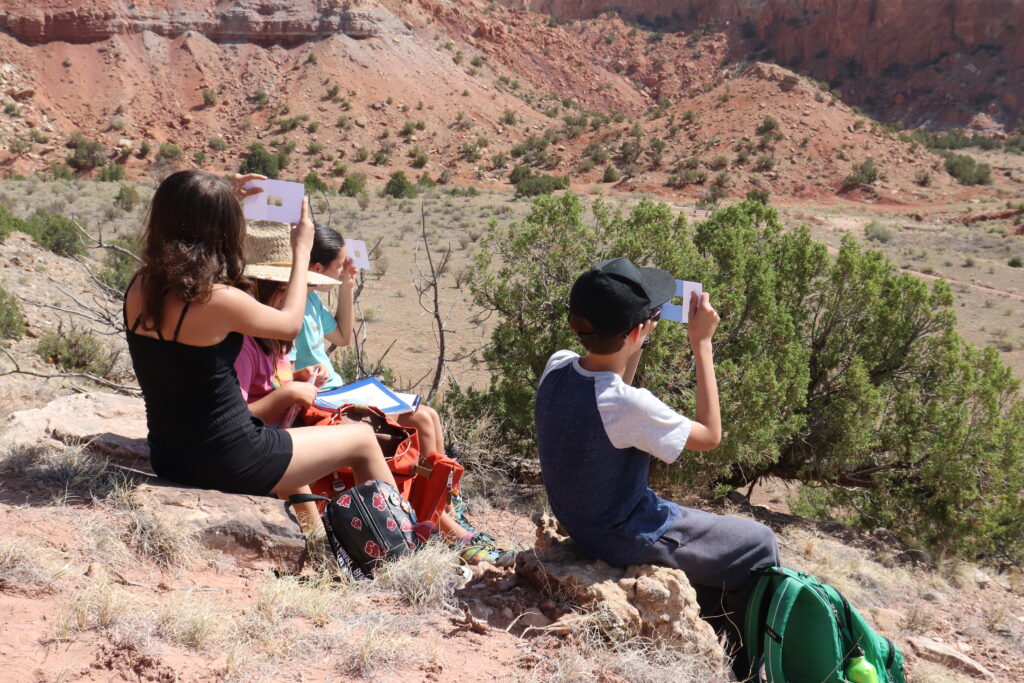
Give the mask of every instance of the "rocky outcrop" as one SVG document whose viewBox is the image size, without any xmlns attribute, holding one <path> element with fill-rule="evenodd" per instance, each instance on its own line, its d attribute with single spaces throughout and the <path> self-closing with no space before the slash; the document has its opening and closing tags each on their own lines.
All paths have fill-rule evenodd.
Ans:
<svg viewBox="0 0 1024 683">
<path fill-rule="evenodd" d="M 647 565 L 631 566 L 621 571 L 602 562 L 583 559 L 555 519 L 549 515 L 536 513 L 533 520 L 538 528 L 535 549 L 518 553 L 516 572 L 543 592 L 552 592 L 568 598 L 592 614 L 602 632 L 614 639 L 626 640 L 638 636 L 662 642 L 690 654 L 700 661 L 725 662 L 724 653 L 711 626 L 700 618 L 695 593 L 682 570 Z M 567 614 L 549 627 L 557 630 L 560 621 L 571 622 L 575 617 Z"/>
<path fill-rule="evenodd" d="M 989 681 L 997 681 L 996 677 L 979 663 L 950 646 L 929 638 L 918 636 L 910 636 L 908 641 L 916 654 L 923 659 L 937 663 L 945 667 L 978 679 Z"/>
<path fill-rule="evenodd" d="M 955 121 L 961 123 L 977 115 L 989 115 L 1011 124 L 1024 115 L 1024 97 L 1017 86 L 1024 78 L 1024 41 L 1019 38 L 1024 22 L 1024 0 L 959 0 L 939 3 L 926 0 L 707 0 L 666 2 L 662 0 L 510 0 L 504 4 L 551 14 L 559 21 L 592 17 L 615 10 L 632 20 L 667 29 L 693 31 L 699 27 L 728 33 L 733 44 L 733 57 L 739 61 L 753 55 L 782 64 L 842 89 L 844 100 L 867 107 L 886 118 L 902 118 L 908 123 Z"/>
<path fill-rule="evenodd" d="M 227 9 L 219 8 L 220 3 L 208 2 L 182 10 L 177 3 L 158 4 L 126 10 L 120 4 L 90 3 L 70 9 L 65 5 L 54 7 L 17 5 L 0 13 L 0 27 L 21 41 L 32 43 L 60 42 L 85 43 L 105 40 L 115 35 L 151 32 L 164 37 L 174 37 L 190 31 L 197 32 L 216 42 L 242 41 L 260 44 L 299 43 L 339 32 L 356 39 L 405 34 L 409 30 L 394 15 L 382 8 L 350 8 L 324 2 L 287 2 L 283 0 L 240 0 Z"/>
<path fill-rule="evenodd" d="M 179 486 L 150 474 L 145 409 L 142 399 L 98 392 L 61 397 L 42 408 L 17 412 L 10 416 L 3 436 L 6 443 L 15 446 L 41 446 L 56 448 L 84 445 L 92 452 L 105 456 L 137 485 L 137 499 L 141 505 L 176 528 L 195 538 L 206 547 L 226 552 L 246 561 L 266 560 L 291 568 L 299 566 L 305 547 L 305 541 L 296 523 L 287 516 L 281 501 L 269 498 L 225 493 Z"/>
</svg>

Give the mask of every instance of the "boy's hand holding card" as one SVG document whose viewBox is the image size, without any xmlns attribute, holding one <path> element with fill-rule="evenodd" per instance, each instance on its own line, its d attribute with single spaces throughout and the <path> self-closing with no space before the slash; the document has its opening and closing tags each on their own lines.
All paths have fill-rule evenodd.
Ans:
<svg viewBox="0 0 1024 683">
<path fill-rule="evenodd" d="M 703 293 L 702 283 L 680 280 L 676 280 L 676 287 L 675 296 L 681 300 L 681 305 L 671 303 L 667 303 L 662 306 L 662 314 L 661 319 L 684 323 L 688 323 L 689 319 L 690 300 L 693 293 L 696 293 L 698 297 Z"/>
</svg>

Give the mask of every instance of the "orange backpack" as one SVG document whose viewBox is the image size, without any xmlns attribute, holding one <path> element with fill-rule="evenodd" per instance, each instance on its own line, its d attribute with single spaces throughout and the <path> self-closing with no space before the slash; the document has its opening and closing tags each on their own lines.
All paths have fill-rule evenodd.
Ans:
<svg viewBox="0 0 1024 683">
<path fill-rule="evenodd" d="M 400 426 L 376 408 L 362 405 L 346 404 L 335 410 L 321 408 L 314 405 L 306 409 L 301 418 L 305 425 L 331 425 L 351 421 L 365 422 L 372 427 L 396 482 L 400 495 L 413 506 L 418 522 L 428 521 L 437 526 L 439 517 L 449 502 L 452 489 L 458 487 L 463 470 L 461 464 L 435 451 L 422 456 L 417 429 Z M 331 498 L 340 491 L 355 487 L 352 469 L 342 468 L 310 484 L 313 493 Z"/>
</svg>

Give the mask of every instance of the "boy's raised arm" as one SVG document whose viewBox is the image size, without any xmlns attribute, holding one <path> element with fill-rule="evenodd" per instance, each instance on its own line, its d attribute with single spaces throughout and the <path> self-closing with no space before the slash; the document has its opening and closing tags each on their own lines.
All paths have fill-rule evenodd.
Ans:
<svg viewBox="0 0 1024 683">
<path fill-rule="evenodd" d="M 722 434 L 719 399 L 713 360 L 712 338 L 720 319 L 718 314 L 711 306 L 707 292 L 698 296 L 695 292 L 691 298 L 688 328 L 688 333 L 694 358 L 697 388 L 697 398 L 696 413 L 685 448 L 698 451 L 711 450 L 719 445 Z"/>
</svg>

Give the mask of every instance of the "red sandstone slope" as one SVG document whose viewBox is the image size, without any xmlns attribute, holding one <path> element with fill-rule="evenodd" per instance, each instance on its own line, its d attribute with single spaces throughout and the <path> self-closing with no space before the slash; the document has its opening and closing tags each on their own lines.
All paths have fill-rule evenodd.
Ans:
<svg viewBox="0 0 1024 683">
<path fill-rule="evenodd" d="M 1024 0 L 958 0 L 942 3 L 925 0 L 630 0 L 509 0 L 508 4 L 550 14 L 560 21 L 591 18 L 610 10 L 664 30 L 721 31 L 734 38 L 732 59 L 756 58 L 775 62 L 841 88 L 846 101 L 862 106 L 884 120 L 901 120 L 907 125 L 965 125 L 973 121 L 983 126 L 997 122 L 1010 126 L 1024 116 L 1024 98 L 1018 85 L 1024 81 Z"/>
<path fill-rule="evenodd" d="M 337 163 L 381 180 L 398 168 L 414 174 L 409 153 L 416 147 L 430 155 L 425 170 L 435 177 L 447 170 L 456 182 L 502 182 L 503 172 L 491 172 L 490 156 L 545 130 L 561 130 L 563 117 L 586 111 L 638 116 L 658 102 L 668 108 L 665 118 L 641 120 L 646 140 L 665 139 L 661 165 L 636 165 L 628 186 L 667 194 L 668 166 L 686 157 L 735 157 L 735 147 L 768 112 L 782 119 L 785 138 L 775 145 L 776 166 L 769 172 L 751 170 L 750 163 L 730 163 L 729 194 L 742 194 L 755 185 L 782 196 L 834 194 L 852 164 L 872 155 L 883 167 L 882 197 L 907 198 L 920 191 L 912 182 L 917 172 L 937 167 L 935 156 L 906 148 L 787 71 L 766 66 L 735 81 L 737 40 L 728 33 L 659 34 L 640 30 L 613 16 L 559 26 L 542 15 L 474 1 L 455 3 L 438 0 L 276 4 L 267 0 L 240 0 L 224 11 L 212 2 L 139 2 L 130 10 L 108 0 L 86 6 L 67 0 L 42 0 L 28 9 L 19 5 L 0 11 L 1 88 L 16 113 L 0 117 L 0 161 L 11 172 L 44 171 L 67 156 L 63 143 L 74 129 L 104 143 L 110 158 L 126 165 L 130 176 L 142 175 L 152 161 L 131 153 L 147 140 L 155 152 L 161 142 L 172 142 L 182 149 L 181 166 L 201 150 L 204 168 L 233 170 L 251 142 L 295 144 L 285 176 L 302 177 L 312 168 L 326 178 Z M 581 170 L 581 151 L 594 140 L 614 152 L 630 122 L 589 126 L 579 138 L 555 141 L 550 169 L 582 183 L 598 182 L 603 165 L 589 172 Z M 669 116 L 693 109 L 701 115 L 681 133 L 670 134 Z M 960 192 L 941 171 L 932 174 L 935 192 Z M 284 131 L 276 120 L 303 117 L 297 129 Z M 259 89 L 268 92 L 269 104 L 263 108 L 252 100 Z M 216 91 L 216 105 L 204 106 L 202 90 Z M 208 146 L 215 136 L 227 142 L 224 152 Z M 379 150 L 391 150 L 382 164 L 370 163 Z M 409 137 L 398 135 L 407 123 L 420 123 Z M 683 187 L 683 194 L 700 194 L 706 186 Z M 800 88 L 779 88 L 782 81 L 802 84 Z M 480 159 L 465 150 L 479 145 Z"/>
</svg>

